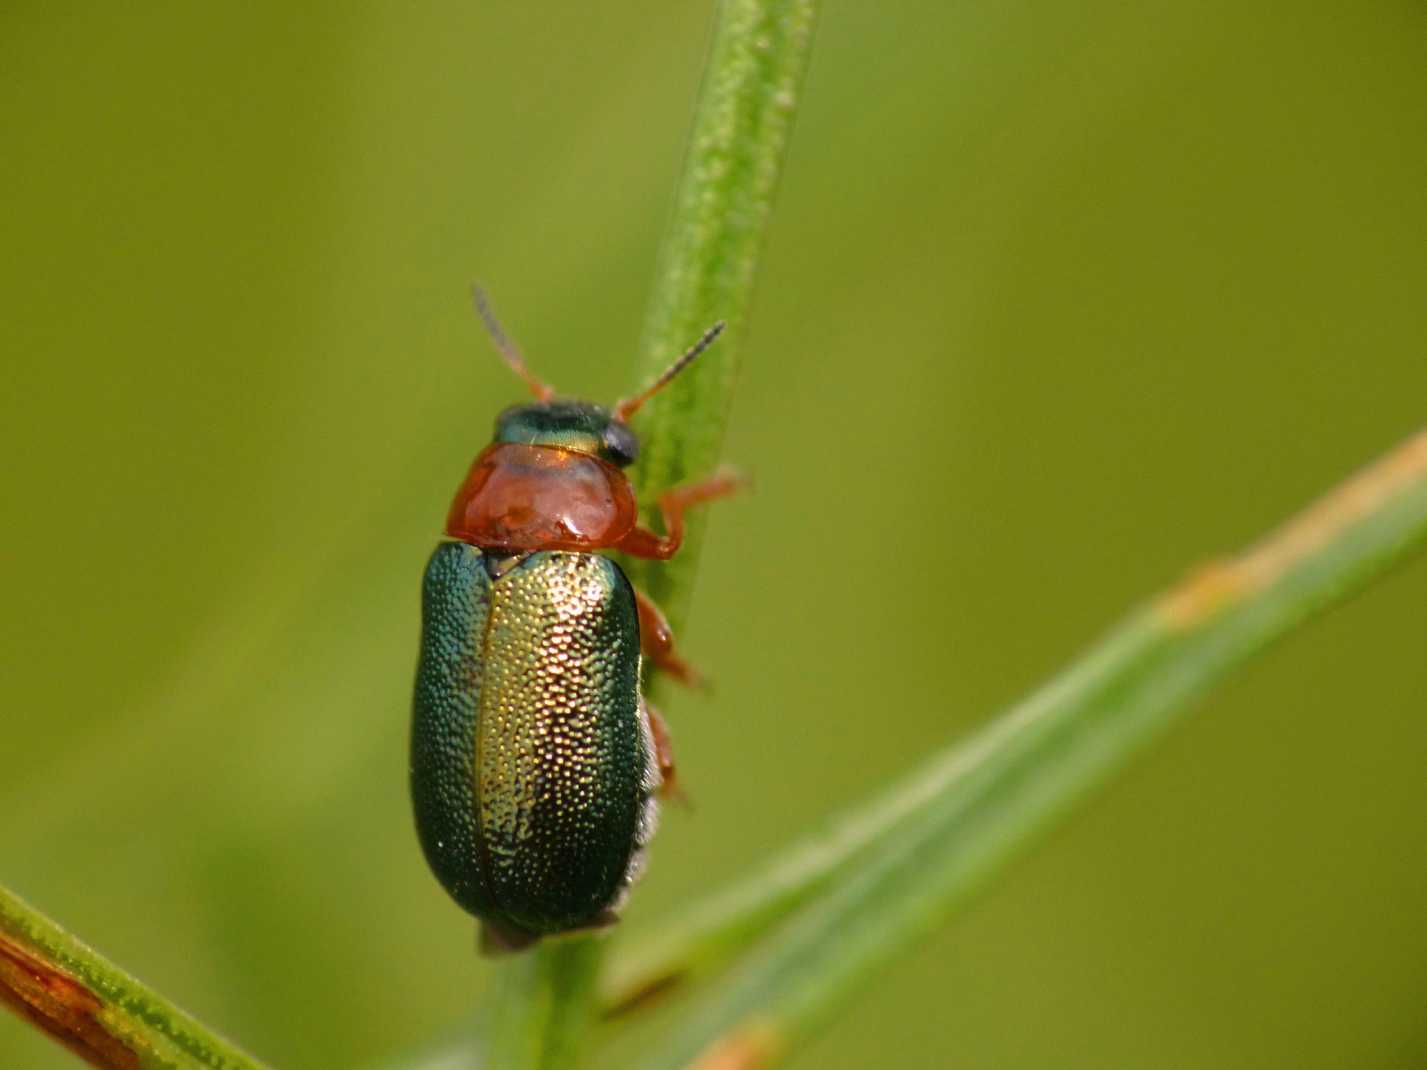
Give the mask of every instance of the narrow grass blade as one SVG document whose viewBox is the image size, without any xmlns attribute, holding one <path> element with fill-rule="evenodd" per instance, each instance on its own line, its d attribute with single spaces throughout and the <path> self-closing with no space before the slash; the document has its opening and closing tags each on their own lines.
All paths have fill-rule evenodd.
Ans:
<svg viewBox="0 0 1427 1070">
<path fill-rule="evenodd" d="M 720 3 L 673 216 L 661 252 L 642 347 L 641 382 L 652 383 L 717 321 L 726 320 L 733 328 L 679 376 L 678 386 L 655 394 L 635 422 L 643 447 L 635 481 L 648 511 L 657 491 L 714 467 L 728 417 L 739 340 L 788 140 L 794 107 L 811 42 L 815 8 L 814 0 L 724 0 Z M 508 966 L 488 1028 L 488 1065 L 511 1069 L 574 1067 L 582 1055 L 580 1038 L 594 1005 L 594 983 L 603 945 L 599 937 L 585 936 L 550 942 Z M 697 519 L 682 553 L 669 564 L 627 563 L 631 577 L 662 602 L 676 626 L 682 620 L 682 603 L 669 603 L 686 589 L 697 563 Z"/>
<path fill-rule="evenodd" d="M 602 949 L 601 936 L 577 936 L 549 941 L 531 952 L 508 958 L 500 964 L 492 1003 L 483 1032 L 487 1067 L 550 1069 L 579 1065 L 592 1011 L 592 994 Z"/>
<path fill-rule="evenodd" d="M 260 1070 L 263 1065 L 113 964 L 4 888 L 0 886 L 0 1001 L 95 1066 L 120 1070 L 205 1067 L 229 1070 Z"/>
<path fill-rule="evenodd" d="M 655 495 L 671 485 L 708 474 L 717 464 L 730 407 L 749 306 L 813 36 L 817 4 L 812 0 L 721 0 L 673 215 L 662 247 L 641 346 L 640 383 L 651 382 L 712 325 L 725 320 L 729 329 L 670 386 L 655 396 L 634 421 L 643 446 L 634 476 L 648 520 L 653 518 Z M 692 515 L 685 549 L 668 563 L 628 562 L 631 578 L 660 602 L 678 627 L 690 578 L 695 570 L 701 522 L 697 512 Z"/>
<path fill-rule="evenodd" d="M 1244 554 L 1203 568 L 1129 618 L 1058 677 L 985 728 L 959 750 L 959 773 L 915 814 L 893 823 L 884 845 L 865 854 L 858 867 L 801 912 L 761 953 L 704 1001 L 648 1065 L 653 1070 L 690 1066 L 767 1067 L 792 1050 L 876 969 L 947 918 L 1004 863 L 1241 662 L 1312 615 L 1356 592 L 1427 540 L 1427 432 L 1423 432 L 1353 478 Z"/>
</svg>

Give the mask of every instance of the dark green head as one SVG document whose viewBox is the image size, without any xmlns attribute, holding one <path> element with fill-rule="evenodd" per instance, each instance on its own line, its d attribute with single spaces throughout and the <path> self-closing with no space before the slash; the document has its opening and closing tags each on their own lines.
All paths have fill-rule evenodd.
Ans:
<svg viewBox="0 0 1427 1070">
<path fill-rule="evenodd" d="M 568 399 L 555 399 L 507 408 L 498 416 L 495 431 L 495 442 L 557 447 L 596 456 L 619 467 L 626 467 L 638 458 L 639 443 L 632 430 L 607 407 L 588 402 Z"/>
<path fill-rule="evenodd" d="M 494 441 L 561 448 L 595 456 L 622 468 L 636 461 L 639 453 L 639 443 L 627 422 L 640 407 L 710 345 L 726 326 L 721 320 L 703 334 L 701 338 L 642 392 L 608 407 L 578 400 L 554 398 L 554 389 L 530 372 L 518 347 L 510 340 L 492 313 L 483 291 L 477 286 L 473 291 L 476 306 L 498 351 L 509 366 L 521 377 L 538 400 L 534 403 L 505 409 L 497 419 Z"/>
</svg>

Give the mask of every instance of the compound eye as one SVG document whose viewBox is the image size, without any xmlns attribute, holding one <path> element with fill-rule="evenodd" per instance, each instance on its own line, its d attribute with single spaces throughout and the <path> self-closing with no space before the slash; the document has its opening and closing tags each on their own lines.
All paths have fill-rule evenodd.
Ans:
<svg viewBox="0 0 1427 1070">
<path fill-rule="evenodd" d="M 631 464 L 637 459 L 639 452 L 638 440 L 630 428 L 621 422 L 611 422 L 604 431 L 602 442 L 604 448 L 614 462 L 621 466 Z"/>
</svg>

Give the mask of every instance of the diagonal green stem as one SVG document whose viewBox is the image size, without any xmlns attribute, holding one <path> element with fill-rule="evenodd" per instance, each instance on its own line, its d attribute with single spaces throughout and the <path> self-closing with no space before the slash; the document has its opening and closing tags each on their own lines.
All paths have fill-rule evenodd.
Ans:
<svg viewBox="0 0 1427 1070">
<path fill-rule="evenodd" d="M 647 508 L 656 492 L 715 465 L 728 417 L 740 340 L 789 135 L 794 106 L 810 46 L 815 6 L 814 0 L 723 0 L 718 9 L 710 52 L 673 215 L 661 253 L 642 347 L 641 377 L 650 381 L 718 319 L 727 320 L 731 329 L 670 388 L 655 396 L 636 419 L 643 452 L 635 478 Z M 546 943 L 518 961 L 501 966 L 501 995 L 489 1024 L 487 1048 L 492 1066 L 554 1068 L 578 1065 L 584 1027 L 594 1007 L 594 981 L 604 945 L 598 936 L 578 936 Z M 698 557 L 697 519 L 681 554 L 668 565 L 628 562 L 631 578 L 664 603 L 677 624 L 684 603 L 667 604 L 685 594 Z"/>
<path fill-rule="evenodd" d="M 654 1070 L 692 1065 L 767 1066 L 795 1047 L 881 965 L 947 918 L 1004 863 L 1244 660 L 1315 613 L 1344 599 L 1427 541 L 1427 432 L 1420 433 L 1242 555 L 1204 568 L 1129 618 L 1060 676 L 986 727 L 948 759 L 956 773 L 910 816 L 889 812 L 885 839 L 830 891 L 816 899 L 743 970 L 705 1000 L 648 1065 Z"/>
<path fill-rule="evenodd" d="M 0 887 L 0 1000 L 96 1066 L 120 1068 L 222 1068 L 226 1070 L 261 1070 L 263 1065 L 91 949 L 6 889 Z"/>
<path fill-rule="evenodd" d="M 849 808 L 726 888 L 681 910 L 677 916 L 640 937 L 632 947 L 620 950 L 605 971 L 601 984 L 601 1000 L 606 1017 L 617 1017 L 642 1008 L 676 985 L 685 986 L 729 961 L 826 888 L 845 869 L 909 818 L 914 818 L 963 774 L 970 760 L 969 747 L 956 744 L 927 762 L 920 771 L 897 782 L 879 796 Z"/>
</svg>

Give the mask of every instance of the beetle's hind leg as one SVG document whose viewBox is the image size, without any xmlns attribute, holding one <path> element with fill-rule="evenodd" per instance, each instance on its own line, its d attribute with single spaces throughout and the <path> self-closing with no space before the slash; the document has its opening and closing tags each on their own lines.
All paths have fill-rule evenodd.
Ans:
<svg viewBox="0 0 1427 1070">
<path fill-rule="evenodd" d="M 479 921 L 477 944 L 480 954 L 489 957 L 497 957 L 521 952 L 531 947 L 542 938 L 541 934 L 531 932 L 497 920 L 486 918 Z"/>
<path fill-rule="evenodd" d="M 663 799 L 671 799 L 687 804 L 689 801 L 678 781 L 671 736 L 667 724 L 657 709 L 645 699 L 644 704 L 648 717 L 654 749 L 654 758 L 657 763 L 661 779 L 657 792 L 658 796 Z"/>
<path fill-rule="evenodd" d="M 635 594 L 642 652 L 656 668 L 667 673 L 684 685 L 694 687 L 704 686 L 706 680 L 701 673 L 678 655 L 674 648 L 674 637 L 666 617 L 657 605 L 646 595 L 636 588 Z"/>
<path fill-rule="evenodd" d="M 500 957 L 525 951 L 545 939 L 602 931 L 618 923 L 620 919 L 615 910 L 607 909 L 581 925 L 555 933 L 536 933 L 499 921 L 487 918 L 478 922 L 478 952 L 487 957 Z"/>
</svg>

